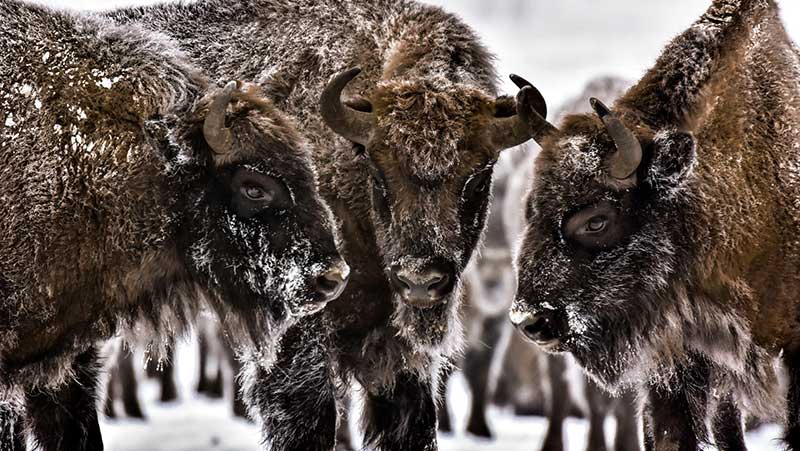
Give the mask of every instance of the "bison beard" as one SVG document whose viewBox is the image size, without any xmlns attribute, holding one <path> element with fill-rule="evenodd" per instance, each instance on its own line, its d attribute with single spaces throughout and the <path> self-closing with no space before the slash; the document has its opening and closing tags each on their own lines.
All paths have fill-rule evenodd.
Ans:
<svg viewBox="0 0 800 451">
<path fill-rule="evenodd" d="M 469 28 L 444 11 L 410 1 L 301 0 L 290 6 L 275 0 L 249 2 L 210 0 L 189 4 L 168 4 L 114 11 L 107 15 L 119 23 L 135 23 L 173 36 L 194 61 L 215 77 L 264 80 L 264 92 L 301 124 L 304 135 L 314 146 L 320 190 L 337 218 L 344 256 L 355 270 L 342 298 L 319 315 L 288 330 L 272 370 L 249 366 L 246 391 L 251 394 L 251 413 L 262 421 L 265 442 L 271 450 L 331 450 L 336 418 L 330 414 L 341 397 L 340 388 L 356 381 L 366 389 L 369 413 L 394 409 L 395 426 L 380 422 L 377 414 L 363 418 L 370 440 L 385 450 L 405 450 L 412 439 L 412 449 L 435 449 L 434 388 L 442 362 L 460 348 L 460 276 L 478 243 L 484 226 L 492 167 L 500 151 L 530 139 L 529 127 L 516 115 L 513 100 L 496 97 L 496 77 L 489 54 Z M 286 381 L 307 381 L 322 390 L 313 396 L 306 385 Z"/>
<path fill-rule="evenodd" d="M 519 290 L 510 315 L 522 333 L 552 352 L 571 352 L 592 376 L 611 390 L 635 384 L 649 403 L 645 416 L 651 449 L 693 449 L 712 439 L 705 427 L 710 423 L 717 446 L 743 450 L 739 408 L 759 417 L 781 418 L 782 402 L 775 369 L 781 357 L 792 375 L 796 370 L 797 293 L 800 289 L 800 252 L 796 238 L 800 230 L 797 130 L 800 92 L 797 49 L 784 32 L 773 0 L 715 0 L 704 16 L 668 46 L 652 69 L 616 103 L 614 110 L 591 98 L 594 114 L 567 116 L 558 130 L 533 111 L 525 112 L 543 149 L 535 163 L 533 189 L 526 203 L 527 230 L 519 257 Z M 798 439 L 797 386 L 790 386 L 786 440 L 791 449 L 800 449 Z"/>
<path fill-rule="evenodd" d="M 119 26 L 97 16 L 66 13 L 12 0 L 0 3 L 0 25 L 6 38 L 0 40 L 0 91 L 2 95 L 0 189 L 5 214 L 0 221 L 0 434 L 5 446 L 23 440 L 18 427 L 23 410 L 26 424 L 44 450 L 102 448 L 94 407 L 97 359 L 92 347 L 122 330 L 147 337 L 158 347 L 186 329 L 202 308 L 216 309 L 233 340 L 250 348 L 253 359 L 266 366 L 274 357 L 274 341 L 297 317 L 318 311 L 340 293 L 349 272 L 335 247 L 331 212 L 318 195 L 307 145 L 287 118 L 248 84 L 232 81 L 221 88 L 210 87 L 167 38 L 135 26 Z"/>
</svg>

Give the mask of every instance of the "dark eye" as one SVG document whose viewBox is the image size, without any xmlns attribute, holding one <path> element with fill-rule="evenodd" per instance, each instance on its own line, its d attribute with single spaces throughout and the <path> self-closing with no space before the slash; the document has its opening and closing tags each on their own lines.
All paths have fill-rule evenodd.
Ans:
<svg viewBox="0 0 800 451">
<path fill-rule="evenodd" d="M 562 233 L 567 240 L 581 245 L 586 248 L 597 250 L 609 249 L 619 243 L 630 229 L 628 225 L 629 219 L 621 215 L 618 209 L 609 202 L 605 201 L 582 209 L 570 215 L 564 224 Z"/>
<path fill-rule="evenodd" d="M 607 220 L 606 216 L 595 216 L 585 223 L 584 230 L 590 233 L 598 233 L 602 231 L 606 228 Z"/>
<path fill-rule="evenodd" d="M 281 210 L 291 206 L 292 202 L 291 194 L 285 184 L 275 177 L 245 168 L 238 168 L 230 181 L 232 194 L 231 205 L 238 215 L 247 218 L 251 217 L 265 209 Z"/>
<path fill-rule="evenodd" d="M 247 185 L 243 185 L 240 189 L 241 193 L 245 196 L 251 200 L 257 201 L 270 202 L 274 198 L 274 194 L 266 190 L 265 188 L 254 185 L 249 184 Z"/>
</svg>

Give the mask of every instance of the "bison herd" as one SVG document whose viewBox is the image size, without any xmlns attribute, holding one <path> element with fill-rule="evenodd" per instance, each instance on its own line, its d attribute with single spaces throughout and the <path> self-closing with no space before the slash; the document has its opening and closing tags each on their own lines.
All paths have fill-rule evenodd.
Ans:
<svg viewBox="0 0 800 451">
<path fill-rule="evenodd" d="M 436 451 L 437 428 L 448 429 L 449 416 L 440 394 L 454 368 L 464 368 L 474 401 L 467 428 L 475 435 L 492 436 L 483 409 L 494 401 L 551 417 L 544 450 L 563 450 L 563 420 L 577 410 L 565 375 L 573 359 L 585 372 L 591 450 L 605 449 L 604 418 L 611 412 L 617 419 L 616 449 L 624 451 L 645 450 L 745 449 L 743 429 L 747 417 L 785 423 L 785 447 L 800 451 L 800 54 L 783 29 L 775 0 L 714 0 L 705 14 L 667 46 L 636 85 L 604 78 L 550 121 L 544 97 L 529 81 L 513 75 L 517 96 L 500 95 L 492 56 L 472 30 L 453 14 L 409 0 L 205 0 L 112 10 L 99 14 L 60 11 L 19 0 L 2 0 L 0 12 L 0 450 L 103 450 L 97 410 L 104 344 L 115 339 L 147 351 L 148 359 L 168 359 L 176 337 L 198 328 L 203 344 L 240 375 L 238 410 L 258 422 L 264 449 L 305 451 L 347 449 L 347 413 L 352 387 L 361 387 L 363 446 L 386 451 Z M 117 392 L 135 364 L 122 353 L 107 392 Z M 509 150 L 534 140 L 541 151 Z M 136 415 L 136 399 L 128 394 L 124 406 Z M 202 377 L 203 390 L 214 390 L 211 378 Z"/>
</svg>

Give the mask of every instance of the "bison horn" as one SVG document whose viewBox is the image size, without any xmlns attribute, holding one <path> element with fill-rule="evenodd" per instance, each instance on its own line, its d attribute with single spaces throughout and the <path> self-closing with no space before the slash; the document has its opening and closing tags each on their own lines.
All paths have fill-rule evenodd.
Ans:
<svg viewBox="0 0 800 451">
<path fill-rule="evenodd" d="M 341 94 L 347 84 L 361 72 L 361 68 L 355 67 L 340 73 L 334 76 L 323 90 L 320 99 L 320 112 L 324 121 L 334 132 L 351 141 L 366 146 L 368 142 L 373 122 L 372 114 L 356 110 L 344 104 L 341 100 Z"/>
<path fill-rule="evenodd" d="M 526 125 L 532 138 L 539 143 L 545 137 L 558 131 L 557 128 L 546 120 L 547 112 L 546 102 L 542 94 L 531 83 L 519 76 L 511 74 L 510 78 L 520 89 L 517 98 L 517 108 L 518 114 Z"/>
<path fill-rule="evenodd" d="M 612 113 L 609 108 L 596 98 L 590 98 L 590 102 L 591 106 L 603 122 L 607 131 L 615 143 L 616 151 L 608 157 L 607 166 L 610 175 L 616 179 L 623 180 L 630 178 L 637 171 L 642 159 L 642 148 L 640 142 L 633 133 L 623 124 L 621 120 Z"/>
<path fill-rule="evenodd" d="M 214 153 L 219 154 L 228 154 L 232 149 L 233 139 L 231 130 L 225 127 L 225 118 L 227 107 L 230 102 L 234 92 L 238 87 L 238 81 L 230 81 L 213 99 L 204 122 L 203 131 L 205 139 L 208 144 Z"/>
</svg>

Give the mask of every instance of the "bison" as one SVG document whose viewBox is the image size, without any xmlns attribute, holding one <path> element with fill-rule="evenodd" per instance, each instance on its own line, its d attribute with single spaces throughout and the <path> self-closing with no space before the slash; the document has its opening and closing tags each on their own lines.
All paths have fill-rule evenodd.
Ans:
<svg viewBox="0 0 800 451">
<path fill-rule="evenodd" d="M 25 412 L 28 428 L 45 450 L 102 449 L 94 403 L 97 371 L 96 344 L 130 325 L 158 342 L 184 328 L 199 308 L 207 305 L 220 314 L 231 335 L 268 362 L 278 336 L 300 316 L 315 313 L 342 291 L 349 270 L 336 249 L 331 213 L 319 197 L 307 145 L 290 120 L 248 85 L 230 81 L 222 88 L 210 87 L 167 38 L 135 26 L 120 26 L 100 17 L 59 12 L 13 0 L 0 3 L 0 204 L 0 423 L 0 441 L 4 448 L 23 445 L 18 419 Z"/>
<path fill-rule="evenodd" d="M 640 450 L 636 407 L 631 391 L 626 391 L 618 401 L 611 398 L 592 381 L 583 379 L 584 384 L 575 384 L 568 375 L 575 366 L 571 359 L 566 359 L 560 355 L 547 355 L 544 359 L 550 389 L 546 391 L 548 411 L 548 429 L 541 449 L 551 451 L 564 449 L 564 422 L 571 409 L 576 409 L 570 398 L 570 393 L 586 401 L 589 424 L 587 451 L 606 450 L 606 440 L 603 426 L 609 413 L 613 413 L 617 426 L 613 448 L 618 451 L 636 451 Z M 503 220 L 508 241 L 518 244 L 526 225 L 524 216 L 526 195 L 533 179 L 533 163 L 538 152 L 528 154 L 525 160 L 516 165 L 516 169 L 510 178 L 503 208 Z M 630 87 L 630 83 L 617 77 L 602 76 L 591 80 L 578 95 L 570 98 L 553 114 L 557 120 L 570 114 L 592 111 L 586 99 L 592 96 L 608 101 L 616 99 Z M 512 339 L 507 360 L 521 360 L 506 364 L 513 375 L 524 369 L 516 367 L 528 360 L 520 348 L 526 344 L 522 335 L 517 333 Z M 529 378 L 540 372 L 528 368 Z M 526 352 L 542 353 L 537 347 Z M 518 245 L 514 252 L 519 253 Z M 581 385 L 584 390 L 577 390 Z"/>
<path fill-rule="evenodd" d="M 299 123 L 302 134 L 315 145 L 319 189 L 333 210 L 342 239 L 343 255 L 355 269 L 341 300 L 287 332 L 274 369 L 258 368 L 246 387 L 252 414 L 261 421 L 265 443 L 272 450 L 329 450 L 334 447 L 339 389 L 355 380 L 365 388 L 364 426 L 367 445 L 386 450 L 436 450 L 435 378 L 443 356 L 453 355 L 462 344 L 458 314 L 460 277 L 480 239 L 485 220 L 493 165 L 500 151 L 530 140 L 530 126 L 517 115 L 514 102 L 498 96 L 492 57 L 469 27 L 443 10 L 409 1 L 268 0 L 240 1 L 207 0 L 198 2 L 165 4 L 113 11 L 107 15 L 120 24 L 137 23 L 174 37 L 185 52 L 212 77 L 254 79 L 265 82 L 264 93 Z M 539 107 L 541 103 L 524 95 L 521 100 Z"/>
<path fill-rule="evenodd" d="M 646 445 L 655 450 L 694 449 L 711 440 L 706 425 L 711 423 L 714 441 L 721 449 L 744 449 L 740 407 L 756 414 L 777 414 L 782 403 L 774 365 L 781 360 L 790 374 L 785 441 L 791 449 L 800 449 L 800 357 L 798 345 L 800 270 L 800 54 L 783 29 L 774 0 L 715 0 L 704 15 L 666 47 L 654 66 L 610 108 L 591 98 L 594 113 L 567 116 L 557 129 L 533 109 L 522 110 L 543 149 L 536 160 L 532 190 L 525 207 L 526 231 L 518 261 L 518 294 L 510 312 L 511 320 L 527 337 L 549 352 L 570 352 L 594 379 L 613 392 L 627 385 L 636 385 L 645 399 Z"/>
</svg>

